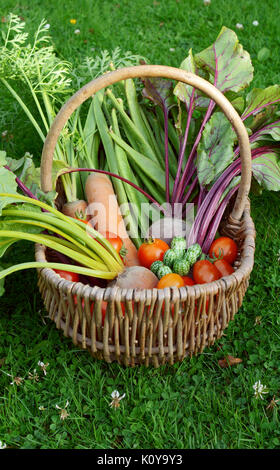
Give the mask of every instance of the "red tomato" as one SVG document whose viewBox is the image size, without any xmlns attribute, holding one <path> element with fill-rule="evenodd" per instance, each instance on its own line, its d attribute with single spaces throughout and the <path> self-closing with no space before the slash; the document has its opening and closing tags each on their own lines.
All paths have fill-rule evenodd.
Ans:
<svg viewBox="0 0 280 470">
<path fill-rule="evenodd" d="M 111 244 L 115 249 L 118 253 L 119 253 L 123 246 L 123 242 L 121 238 L 117 235 L 113 233 L 109 232 L 105 232 L 103 235 Z"/>
<path fill-rule="evenodd" d="M 62 270 L 54 269 L 55 272 L 61 277 L 67 280 L 74 282 L 79 282 L 79 275 L 78 273 L 70 272 Z"/>
<path fill-rule="evenodd" d="M 222 256 L 222 259 L 226 260 L 227 262 L 231 264 L 235 261 L 237 257 L 238 249 L 237 244 L 231 238 L 227 237 L 220 237 L 215 240 L 212 243 L 209 250 L 209 256 L 218 258 Z"/>
<path fill-rule="evenodd" d="M 220 273 L 222 277 L 227 276 L 233 273 L 234 271 L 233 267 L 224 259 L 219 259 L 221 260 L 218 260 L 213 263 L 216 267 Z"/>
<path fill-rule="evenodd" d="M 206 260 L 199 260 L 194 264 L 193 269 L 193 276 L 194 280 L 197 284 L 201 284 L 213 282 L 221 277 L 220 273 L 216 267 L 210 261 Z"/>
<path fill-rule="evenodd" d="M 125 258 L 125 254 L 126 250 L 122 239 L 117 235 L 111 232 L 107 231 L 103 233 L 101 232 L 100 232 L 106 239 L 106 240 L 110 242 L 110 243 L 120 256 L 122 260 Z M 91 223 L 89 222 L 84 222 L 87 223 Z M 90 236 L 94 237 L 91 235 L 90 235 Z"/>
<path fill-rule="evenodd" d="M 183 278 L 179 275 L 175 273 L 169 273 L 171 274 L 167 274 L 160 279 L 157 285 L 158 290 L 159 289 L 162 289 L 166 287 L 182 287 L 185 285 L 184 282 Z"/>
<path fill-rule="evenodd" d="M 187 276 L 182 276 L 183 282 L 184 280 L 184 285 L 191 286 L 195 285 L 195 283 L 193 279 Z"/>
<path fill-rule="evenodd" d="M 126 252 L 126 248 L 125 247 L 122 239 L 117 235 L 113 233 L 107 231 L 103 235 L 110 243 L 120 256 L 122 260 L 124 260 Z"/>
<path fill-rule="evenodd" d="M 140 264 L 145 267 L 149 269 L 151 265 L 154 261 L 162 261 L 165 253 L 169 248 L 168 244 L 162 240 L 158 239 L 153 239 L 151 238 L 140 246 L 138 250 L 138 256 Z"/>
<path fill-rule="evenodd" d="M 102 316 L 102 325 L 104 325 L 105 318 L 107 305 L 107 302 L 103 301 L 102 302 L 101 308 Z M 92 315 L 93 313 L 93 307 L 91 313 Z"/>
</svg>

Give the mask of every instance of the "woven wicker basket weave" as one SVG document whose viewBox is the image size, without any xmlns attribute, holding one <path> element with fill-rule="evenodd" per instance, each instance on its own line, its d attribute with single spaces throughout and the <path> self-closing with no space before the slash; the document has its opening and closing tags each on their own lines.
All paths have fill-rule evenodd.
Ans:
<svg viewBox="0 0 280 470">
<path fill-rule="evenodd" d="M 121 80 L 140 77 L 163 77 L 186 83 L 204 92 L 219 106 L 231 123 L 236 132 L 239 142 L 242 171 L 240 186 L 234 204 L 224 217 L 219 228 L 220 233 L 231 237 L 238 243 L 239 253 L 235 265 L 235 273 L 208 284 L 180 288 L 148 289 L 143 290 L 93 287 L 79 283 L 75 283 L 59 278 L 53 270 L 47 268 L 38 270 L 38 286 L 50 318 L 56 323 L 57 328 L 63 330 L 65 336 L 71 337 L 74 344 L 88 350 L 95 357 L 110 362 L 115 360 L 127 366 L 133 366 L 140 363 L 157 367 L 167 362 L 171 364 L 183 360 L 186 356 L 202 352 L 205 347 L 211 345 L 219 338 L 242 304 L 254 262 L 255 238 L 255 229 L 250 214 L 250 207 L 248 196 L 251 180 L 251 153 L 247 132 L 238 114 L 221 92 L 207 81 L 195 75 L 176 68 L 156 65 L 144 65 L 123 68 L 106 74 L 90 82 L 73 95 L 61 109 L 55 119 L 46 139 L 42 155 L 41 170 L 41 186 L 44 191 L 50 191 L 52 187 L 51 175 L 53 154 L 59 135 L 70 116 L 82 103 L 96 92 Z M 36 244 L 35 260 L 46 263 L 46 247 Z M 102 326 L 102 301 L 107 302 L 106 316 Z"/>
</svg>

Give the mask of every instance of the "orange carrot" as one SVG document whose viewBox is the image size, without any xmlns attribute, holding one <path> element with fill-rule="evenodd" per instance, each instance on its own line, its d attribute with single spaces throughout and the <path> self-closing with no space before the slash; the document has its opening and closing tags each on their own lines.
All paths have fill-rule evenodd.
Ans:
<svg viewBox="0 0 280 470">
<path fill-rule="evenodd" d="M 137 254 L 137 249 L 129 237 L 125 225 L 117 200 L 111 181 L 105 174 L 95 174 L 88 175 L 85 187 L 85 191 L 88 203 L 88 209 L 87 213 L 93 218 L 93 224 L 95 229 L 102 233 L 108 231 L 117 235 L 122 239 L 127 252 L 123 263 L 127 266 L 140 265 Z"/>
<path fill-rule="evenodd" d="M 62 213 L 70 217 L 82 219 L 86 219 L 87 207 L 88 206 L 86 201 L 82 200 L 78 200 L 73 202 L 69 202 L 65 204 L 64 205 L 62 209 Z"/>
</svg>

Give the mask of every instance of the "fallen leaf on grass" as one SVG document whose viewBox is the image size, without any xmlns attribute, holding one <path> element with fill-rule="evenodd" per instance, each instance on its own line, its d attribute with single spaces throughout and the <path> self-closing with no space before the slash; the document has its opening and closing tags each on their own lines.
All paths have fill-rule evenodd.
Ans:
<svg viewBox="0 0 280 470">
<path fill-rule="evenodd" d="M 222 359 L 218 361 L 220 367 L 225 368 L 238 364 L 242 362 L 242 359 L 233 357 L 234 356 L 229 355 Z"/>
</svg>

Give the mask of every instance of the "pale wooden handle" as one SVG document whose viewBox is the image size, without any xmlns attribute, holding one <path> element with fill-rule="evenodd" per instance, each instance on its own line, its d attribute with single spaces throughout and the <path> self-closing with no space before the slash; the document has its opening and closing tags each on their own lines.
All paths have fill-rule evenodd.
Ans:
<svg viewBox="0 0 280 470">
<path fill-rule="evenodd" d="M 52 191 L 52 162 L 55 149 L 60 133 L 71 115 L 81 104 L 98 91 L 117 82 L 131 78 L 148 77 L 161 77 L 171 79 L 188 84 L 198 89 L 210 97 L 219 106 L 234 128 L 238 137 L 242 169 L 240 186 L 231 216 L 239 221 L 243 213 L 249 192 L 251 183 L 251 150 L 247 131 L 238 113 L 224 95 L 213 85 L 199 76 L 174 67 L 155 65 L 140 65 L 120 69 L 107 73 L 88 83 L 73 95 L 62 107 L 53 122 L 45 141 L 42 154 L 41 167 L 41 187 L 44 192 Z"/>
</svg>

